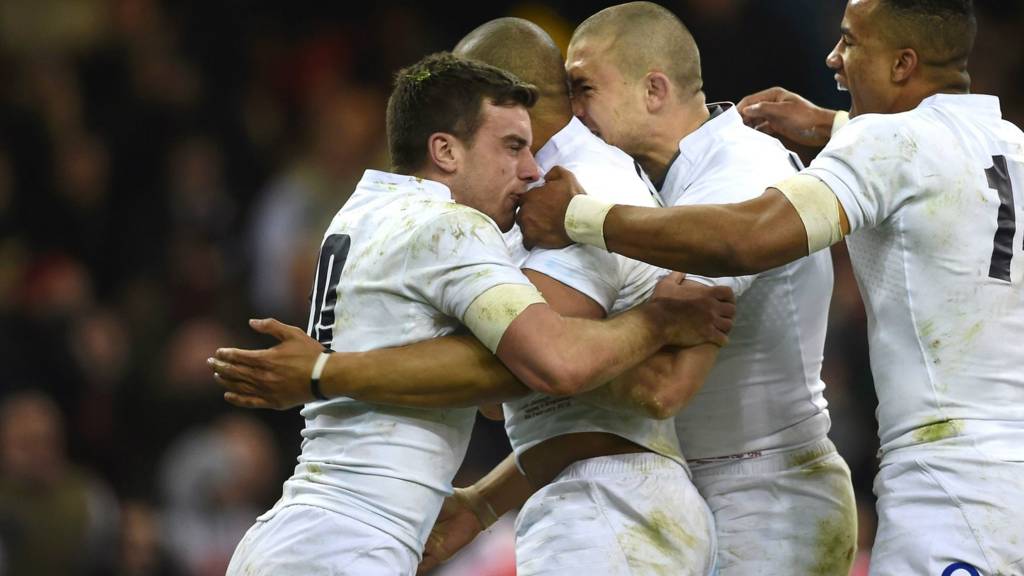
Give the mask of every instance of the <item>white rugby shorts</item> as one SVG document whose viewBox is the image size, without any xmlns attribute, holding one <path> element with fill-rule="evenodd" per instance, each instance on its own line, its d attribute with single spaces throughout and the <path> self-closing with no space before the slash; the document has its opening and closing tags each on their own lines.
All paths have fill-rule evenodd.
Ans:
<svg viewBox="0 0 1024 576">
<path fill-rule="evenodd" d="M 892 576 L 914 574 L 958 576 L 1024 575 L 1024 462 L 1000 460 L 969 446 L 951 448 L 906 448 L 884 458 L 874 484 L 879 521 L 870 567 L 871 576 Z"/>
<path fill-rule="evenodd" d="M 855 556 L 857 537 L 857 513 L 849 468 L 830 441 L 826 438 L 803 447 L 764 455 L 710 463 L 690 463 L 694 484 L 706 500 L 715 517 L 718 546 L 718 568 L 721 576 L 789 576 L 807 574 L 847 575 Z"/>
<path fill-rule="evenodd" d="M 247 532 L 233 554 L 226 576 L 385 576 L 414 575 L 419 561 L 417 554 L 407 546 L 384 532 L 367 524 L 319 507 L 295 504 L 282 507 L 266 520 L 257 521 Z"/>
<path fill-rule="evenodd" d="M 652 452 L 599 457 L 572 463 L 549 484 L 534 494 L 521 509 L 516 522 L 516 560 L 518 576 L 596 576 L 662 574 L 704 576 L 714 574 L 715 542 L 712 515 L 691 482 L 685 468 L 678 463 Z"/>
</svg>

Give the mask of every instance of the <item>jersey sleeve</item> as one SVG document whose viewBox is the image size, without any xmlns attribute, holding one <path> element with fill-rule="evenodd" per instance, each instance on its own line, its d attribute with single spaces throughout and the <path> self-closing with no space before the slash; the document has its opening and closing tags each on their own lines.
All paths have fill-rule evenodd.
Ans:
<svg viewBox="0 0 1024 576">
<path fill-rule="evenodd" d="M 709 286 L 726 286 L 732 289 L 736 297 L 740 296 L 750 287 L 757 276 L 753 275 L 736 277 L 708 277 L 690 274 L 687 274 L 686 279 L 691 280 Z"/>
<path fill-rule="evenodd" d="M 540 272 L 588 296 L 600 305 L 607 314 L 611 312 L 614 304 L 620 297 L 629 280 L 628 259 L 597 247 L 575 244 L 560 250 L 532 250 L 523 267 Z M 591 196 L 614 203 L 655 207 L 649 190 L 630 164 L 628 159 L 609 157 L 606 162 L 573 162 L 566 165 Z"/>
<path fill-rule="evenodd" d="M 505 284 L 521 284 L 533 286 L 513 261 L 498 227 L 487 216 L 473 209 L 461 207 L 446 212 L 422 224 L 412 237 L 405 261 L 405 280 L 410 289 L 419 292 L 422 298 L 444 314 L 463 322 L 466 311 L 476 298 L 493 287 Z"/>
<path fill-rule="evenodd" d="M 869 115 L 856 118 L 836 133 L 825 148 L 804 172 L 823 181 L 833 192 L 846 212 L 850 225 L 850 231 L 877 226 L 910 198 L 916 181 L 918 144 L 915 138 L 898 124 L 898 115 Z"/>
<path fill-rule="evenodd" d="M 576 244 L 557 250 L 533 249 L 522 267 L 542 273 L 580 292 L 594 300 L 608 313 L 620 291 L 621 283 L 618 256 L 596 247 Z"/>
</svg>

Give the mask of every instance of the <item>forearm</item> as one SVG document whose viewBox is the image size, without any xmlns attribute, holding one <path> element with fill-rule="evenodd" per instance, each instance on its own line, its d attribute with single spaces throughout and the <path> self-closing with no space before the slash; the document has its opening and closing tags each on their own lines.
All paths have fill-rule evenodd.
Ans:
<svg viewBox="0 0 1024 576">
<path fill-rule="evenodd" d="M 806 235 L 798 215 L 779 192 L 771 190 L 763 196 L 741 204 L 691 206 L 653 209 L 616 205 L 608 214 L 604 222 L 604 238 L 608 249 L 619 254 L 666 268 L 710 276 L 739 276 L 768 270 L 807 255 Z"/>
<path fill-rule="evenodd" d="M 513 324 L 505 334 L 498 349 L 498 355 L 523 382 L 533 389 L 552 396 L 574 395 L 594 388 L 609 381 L 653 354 L 667 342 L 666 310 L 658 301 L 652 301 L 610 319 L 599 321 L 561 317 L 554 313 L 541 316 L 541 312 L 521 325 Z"/>
<path fill-rule="evenodd" d="M 596 406 L 615 411 L 659 419 L 671 417 L 684 407 L 701 386 L 713 367 L 720 349 L 716 345 L 706 344 L 686 349 L 664 349 L 642 363 L 607 384 L 579 397 L 583 401 Z"/>
<path fill-rule="evenodd" d="M 492 471 L 475 483 L 473 487 L 481 498 L 489 504 L 495 513 L 499 517 L 509 511 L 521 507 L 536 490 L 519 471 L 515 464 L 514 454 L 510 454 L 507 458 L 497 465 Z"/>
<path fill-rule="evenodd" d="M 525 395 L 529 391 L 491 352 L 470 335 L 456 335 L 421 342 L 407 346 L 354 353 L 336 353 L 331 355 L 321 378 L 321 389 L 327 397 L 348 397 L 368 402 L 391 405 L 431 408 L 452 408 L 499 402 Z"/>
<path fill-rule="evenodd" d="M 675 355 L 673 351 L 663 349 L 642 363 L 630 369 L 606 384 L 579 395 L 577 399 L 593 406 L 612 411 L 635 416 L 652 417 L 657 407 L 651 395 L 651 383 L 661 381 L 666 375 L 671 373 Z"/>
</svg>

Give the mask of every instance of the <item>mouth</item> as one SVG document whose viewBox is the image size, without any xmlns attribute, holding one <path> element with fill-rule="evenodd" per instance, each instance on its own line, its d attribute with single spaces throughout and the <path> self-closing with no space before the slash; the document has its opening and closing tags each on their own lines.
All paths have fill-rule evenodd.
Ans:
<svg viewBox="0 0 1024 576">
<path fill-rule="evenodd" d="M 846 79 L 841 75 L 837 73 L 834 76 L 836 83 L 838 91 L 844 92 L 848 92 L 849 89 L 846 83 Z"/>
</svg>

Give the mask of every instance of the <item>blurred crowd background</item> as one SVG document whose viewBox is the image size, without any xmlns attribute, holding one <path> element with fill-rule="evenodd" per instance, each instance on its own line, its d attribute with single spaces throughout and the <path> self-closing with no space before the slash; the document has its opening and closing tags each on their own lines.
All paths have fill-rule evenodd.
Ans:
<svg viewBox="0 0 1024 576">
<path fill-rule="evenodd" d="M 545 27 L 564 48 L 574 26 L 607 3 L 493 1 L 466 6 L 385 1 L 366 3 L 252 0 L 0 0 L 0 576 L 222 575 L 235 544 L 257 515 L 274 503 L 299 451 L 299 412 L 249 412 L 226 405 L 204 362 L 219 345 L 260 346 L 270 343 L 248 332 L 246 318 L 270 316 L 305 327 L 309 289 L 321 233 L 367 167 L 386 169 L 384 108 L 393 72 L 431 52 L 451 48 L 463 34 L 492 17 L 523 16 Z M 707 99 L 736 101 L 749 93 L 778 83 L 831 108 L 847 106 L 823 61 L 837 36 L 844 0 L 679 0 L 663 3 L 685 20 L 702 48 Z M 833 422 L 832 437 L 851 466 L 862 512 L 862 571 L 874 526 L 871 481 L 876 469 L 875 400 L 867 357 L 864 312 L 842 247 L 835 249 L 837 274 L 824 371 Z M 1024 2 L 979 1 L 980 33 L 971 66 L 975 92 L 1000 95 L 1005 118 L 1024 125 Z M 511 538 L 507 522 L 489 532 L 490 539 L 447 570 L 446 574 L 510 574 Z M 457 484 L 472 482 L 509 451 L 501 425 L 481 421 Z"/>
</svg>

